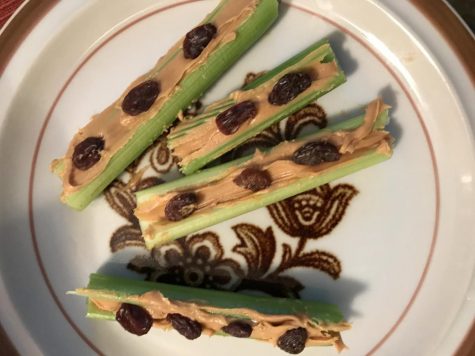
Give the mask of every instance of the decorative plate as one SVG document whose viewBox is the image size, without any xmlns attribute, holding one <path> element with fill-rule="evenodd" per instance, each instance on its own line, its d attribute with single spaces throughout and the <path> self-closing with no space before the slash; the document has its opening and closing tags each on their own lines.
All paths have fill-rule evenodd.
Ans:
<svg viewBox="0 0 475 356">
<path fill-rule="evenodd" d="M 282 1 L 280 21 L 201 99 L 205 104 L 240 86 L 246 77 L 272 67 L 321 37 L 329 37 L 349 81 L 311 106 L 248 142 L 247 146 L 271 146 L 284 139 L 293 138 L 303 130 L 322 128 L 329 122 L 352 116 L 378 95 L 392 106 L 390 130 L 397 140 L 393 159 L 351 176 L 205 230 L 149 252 L 144 249 L 139 227 L 132 213 L 135 203 L 133 191 L 177 177 L 176 165 L 161 138 L 84 212 L 73 212 L 59 202 L 60 183 L 47 169 L 51 159 L 63 154 L 72 135 L 91 116 L 116 98 L 129 82 L 153 65 L 171 44 L 214 7 L 217 1 L 125 0 L 90 1 L 72 0 L 55 3 L 21 44 L 0 79 L 0 152 L 1 178 L 0 319 L 20 354 L 207 355 L 280 355 L 282 351 L 262 342 L 216 337 L 188 341 L 175 332 L 154 331 L 142 338 L 127 334 L 115 323 L 86 320 L 84 299 L 64 295 L 67 291 L 86 284 L 91 271 L 210 288 L 319 300 L 338 304 L 354 327 L 342 336 L 349 348 L 345 355 L 445 355 L 455 353 L 474 319 L 475 209 L 475 160 L 474 140 L 469 118 L 475 118 L 473 82 L 447 43 L 440 37 L 426 18 L 409 3 L 389 1 L 302 0 Z M 307 348 L 302 355 L 334 355 L 336 350 Z"/>
</svg>

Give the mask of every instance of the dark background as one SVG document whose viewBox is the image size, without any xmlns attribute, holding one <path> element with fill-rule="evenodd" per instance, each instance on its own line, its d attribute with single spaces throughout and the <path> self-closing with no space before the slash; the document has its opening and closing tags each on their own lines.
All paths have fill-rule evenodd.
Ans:
<svg viewBox="0 0 475 356">
<path fill-rule="evenodd" d="M 469 26 L 471 28 L 472 32 L 475 32 L 475 0 L 449 0 L 449 2 L 454 8 L 462 17 Z"/>
</svg>

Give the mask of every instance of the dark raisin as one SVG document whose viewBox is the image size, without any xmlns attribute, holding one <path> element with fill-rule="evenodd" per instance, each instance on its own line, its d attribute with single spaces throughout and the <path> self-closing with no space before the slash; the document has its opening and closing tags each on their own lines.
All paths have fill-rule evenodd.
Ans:
<svg viewBox="0 0 475 356">
<path fill-rule="evenodd" d="M 237 320 L 238 321 L 233 321 L 231 322 L 226 326 L 222 328 L 223 331 L 228 334 L 235 337 L 242 338 L 246 338 L 250 337 L 251 333 L 252 333 L 253 329 L 251 325 L 245 322 Z"/>
<path fill-rule="evenodd" d="M 251 168 L 247 168 L 242 171 L 239 175 L 234 178 L 233 182 L 237 185 L 241 187 L 255 192 L 268 188 L 271 184 L 272 180 L 270 175 L 267 170 L 263 170 L 256 168 Z"/>
<path fill-rule="evenodd" d="M 268 102 L 273 105 L 285 105 L 291 101 L 304 91 L 311 85 L 312 81 L 310 75 L 304 72 L 297 72 L 295 73 L 289 73 L 280 78 L 274 86 L 271 92 L 268 97 Z"/>
<path fill-rule="evenodd" d="M 307 338 L 308 338 L 308 331 L 304 328 L 301 327 L 288 330 L 281 336 L 279 338 L 277 344 L 280 349 L 291 354 L 296 354 L 300 353 L 304 350 Z"/>
<path fill-rule="evenodd" d="M 328 142 L 320 141 L 315 141 L 313 142 L 309 142 L 303 145 L 295 151 L 292 157 L 292 161 L 297 164 L 311 166 L 320 164 L 326 162 L 338 161 L 342 155 L 339 152 L 337 147 L 332 144 Z"/>
<path fill-rule="evenodd" d="M 222 112 L 216 117 L 215 121 L 219 131 L 225 135 L 230 135 L 236 132 L 243 123 L 250 119 L 254 118 L 257 114 L 257 108 L 255 103 L 251 101 L 247 100 L 237 104 L 226 110 Z"/>
<path fill-rule="evenodd" d="M 168 220 L 173 221 L 178 221 L 183 219 L 187 217 L 193 213 L 196 208 L 198 202 L 198 198 L 196 194 L 192 192 L 189 192 L 178 194 L 169 200 L 165 207 L 165 214 Z"/>
<path fill-rule="evenodd" d="M 105 143 L 104 139 L 101 137 L 88 137 L 75 146 L 72 158 L 73 165 L 78 169 L 81 170 L 86 170 L 93 166 L 100 160 L 101 156 L 101 151 L 104 149 Z"/>
<path fill-rule="evenodd" d="M 202 331 L 202 327 L 200 323 L 180 314 L 176 313 L 171 313 L 166 316 L 167 321 L 171 323 L 172 327 L 178 332 L 185 337 L 190 340 L 196 339 L 200 336 Z"/>
<path fill-rule="evenodd" d="M 184 57 L 187 59 L 194 59 L 198 57 L 204 49 L 209 43 L 215 35 L 217 31 L 216 27 L 212 24 L 208 23 L 207 24 L 201 25 L 193 29 L 186 34 L 183 44 Z"/>
<path fill-rule="evenodd" d="M 160 85 L 158 81 L 152 80 L 148 80 L 131 89 L 124 99 L 122 103 L 122 110 L 127 114 L 131 116 L 136 116 L 144 112 L 148 111 L 155 101 L 160 92 Z"/>
<path fill-rule="evenodd" d="M 146 309 L 136 305 L 125 303 L 124 302 L 116 313 L 116 319 L 124 329 L 133 334 L 140 336 L 145 334 L 149 331 L 153 324 L 153 319 Z"/>
</svg>

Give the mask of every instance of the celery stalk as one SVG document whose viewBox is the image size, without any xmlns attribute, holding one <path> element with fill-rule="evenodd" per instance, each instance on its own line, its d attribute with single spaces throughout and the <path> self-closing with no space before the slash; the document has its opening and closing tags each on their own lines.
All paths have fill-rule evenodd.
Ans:
<svg viewBox="0 0 475 356">
<path fill-rule="evenodd" d="M 245 213 L 252 211 L 314 188 L 389 159 L 391 154 L 370 148 L 363 151 L 357 156 L 345 162 L 335 162 L 337 168 L 330 167 L 321 171 L 318 175 L 300 178 L 290 183 L 285 187 L 271 188 L 267 194 L 252 194 L 235 202 L 223 203 L 209 208 L 202 212 L 198 212 L 180 221 L 174 222 L 168 222 L 148 233 L 148 229 L 154 222 L 138 219 L 144 235 L 146 246 L 150 249 L 156 246 L 167 243 L 173 240 Z M 202 171 L 197 173 L 174 181 L 141 191 L 136 193 L 138 206 L 148 201 L 159 197 L 171 192 L 203 185 L 219 179 L 221 175 L 225 175 L 230 168 L 243 167 L 251 157 L 250 156 Z M 315 139 L 329 132 L 344 130 L 354 130 L 362 124 L 364 116 L 360 116 L 349 120 L 335 124 L 314 134 L 306 136 L 305 140 L 310 137 Z M 378 117 L 372 130 L 381 130 L 388 122 L 388 111 L 384 110 Z"/>
<path fill-rule="evenodd" d="M 317 324 L 336 324 L 344 321 L 343 316 L 338 307 L 334 305 L 313 301 L 308 301 L 293 299 L 246 295 L 232 292 L 211 290 L 152 282 L 140 281 L 97 274 L 91 274 L 87 289 L 79 289 L 67 294 L 74 294 L 98 300 L 104 300 L 125 303 L 132 302 L 129 297 L 140 295 L 150 291 L 158 291 L 167 298 L 174 301 L 189 302 L 199 302 L 199 304 L 226 309 L 246 308 L 268 315 L 306 315 Z M 112 320 L 116 317 L 112 313 L 99 310 L 93 303 L 89 302 L 87 316 L 91 318 Z M 240 316 L 233 313 L 233 317 Z"/>
<path fill-rule="evenodd" d="M 193 173 L 212 161 L 249 139 L 255 136 L 273 124 L 289 116 L 345 82 L 346 79 L 344 74 L 338 66 L 337 71 L 333 77 L 328 82 L 321 86 L 305 92 L 286 105 L 283 105 L 278 112 L 256 124 L 250 125 L 247 129 L 239 131 L 228 138 L 225 142 L 218 144 L 210 150 L 202 155 L 187 162 L 180 162 L 185 157 L 178 157 L 181 171 L 186 175 Z M 259 91 L 262 86 L 273 80 L 277 80 L 282 74 L 282 72 L 292 66 L 296 71 L 299 68 L 305 69 L 323 61 L 336 61 L 334 53 L 327 40 L 322 40 L 312 45 L 265 74 L 244 87 L 242 91 Z M 180 139 L 186 135 L 194 135 L 193 128 L 194 129 L 211 120 L 214 120 L 216 116 L 236 103 L 231 99 L 223 99 L 219 101 L 227 104 L 221 106 L 216 114 L 214 110 L 179 124 L 167 137 L 169 149 L 174 150 L 180 143 Z"/>
<path fill-rule="evenodd" d="M 187 74 L 179 83 L 180 89 L 176 91 L 154 115 L 137 129 L 132 139 L 113 156 L 102 173 L 76 191 L 64 195 L 63 199 L 66 204 L 75 209 L 82 210 L 97 196 L 166 129 L 170 126 L 177 116 L 180 110 L 186 107 L 195 99 L 199 97 L 260 37 L 276 19 L 278 14 L 278 0 L 260 0 L 255 10 L 246 21 L 236 29 L 236 38 L 220 46 L 212 52 L 204 63 L 195 70 Z M 218 7 L 210 16 L 221 9 L 229 0 L 222 0 Z M 55 174 L 61 174 L 62 168 L 59 164 Z"/>
</svg>

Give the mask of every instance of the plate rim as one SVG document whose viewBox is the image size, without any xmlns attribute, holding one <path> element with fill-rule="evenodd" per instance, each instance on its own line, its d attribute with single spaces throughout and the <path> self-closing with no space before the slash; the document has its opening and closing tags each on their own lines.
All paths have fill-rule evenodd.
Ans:
<svg viewBox="0 0 475 356">
<path fill-rule="evenodd" d="M 473 36 L 467 26 L 445 0 L 434 0 L 430 2 L 423 0 L 410 0 L 410 2 L 424 17 L 428 19 L 435 30 L 443 35 L 442 39 L 456 55 L 462 64 L 464 70 L 468 75 L 472 84 L 475 84 L 475 67 L 469 60 L 475 56 L 475 45 L 473 45 Z M 28 36 L 42 20 L 60 1 L 56 0 L 48 0 L 40 1 L 26 0 L 17 10 L 8 21 L 0 32 L 0 47 L 5 49 L 0 55 L 0 77 L 5 71 L 16 52 Z M 468 355 L 475 343 L 475 320 L 463 338 L 456 351 L 459 356 Z M 8 335 L 8 331 L 4 328 L 0 319 L 0 346 L 10 348 L 18 354 L 14 345 Z"/>
<path fill-rule="evenodd" d="M 435 29 L 442 35 L 444 40 L 456 54 L 464 67 L 464 70 L 469 74 L 472 84 L 475 84 L 475 66 L 472 60 L 475 56 L 475 35 L 451 5 L 445 0 L 428 1 L 426 0 L 410 0 L 417 10 L 427 18 Z"/>
</svg>

